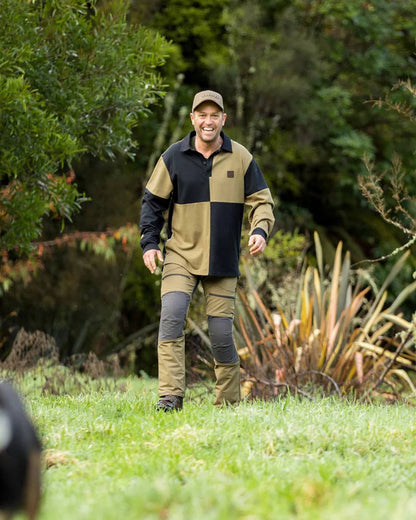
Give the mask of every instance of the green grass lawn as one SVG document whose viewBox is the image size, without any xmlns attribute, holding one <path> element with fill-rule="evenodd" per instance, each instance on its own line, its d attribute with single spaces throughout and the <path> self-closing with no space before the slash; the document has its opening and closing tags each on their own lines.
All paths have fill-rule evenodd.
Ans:
<svg viewBox="0 0 416 520">
<path fill-rule="evenodd" d="M 360 405 L 325 399 L 312 402 L 291 397 L 274 402 L 244 403 L 236 408 L 217 409 L 212 406 L 213 395 L 186 399 L 183 412 L 170 414 L 155 413 L 156 385 L 155 380 L 132 378 L 124 380 L 124 387 L 107 385 L 105 391 L 87 387 L 70 395 L 42 395 L 27 375 L 19 386 L 42 437 L 49 467 L 44 469 L 44 492 L 40 519 L 45 520 L 168 519 L 211 520 L 303 519 L 406 520 L 416 518 L 416 432 L 415 409 L 402 405 Z"/>
</svg>

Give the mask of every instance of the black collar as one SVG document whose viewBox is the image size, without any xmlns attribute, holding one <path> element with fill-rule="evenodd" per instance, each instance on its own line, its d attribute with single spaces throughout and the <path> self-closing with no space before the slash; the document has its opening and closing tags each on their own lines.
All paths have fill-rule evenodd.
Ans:
<svg viewBox="0 0 416 520">
<path fill-rule="evenodd" d="M 192 146 L 192 141 L 196 134 L 195 130 L 192 130 L 188 135 L 183 138 L 180 149 L 182 152 L 193 151 L 195 150 Z M 222 130 L 220 134 L 222 136 L 223 142 L 220 150 L 226 152 L 233 153 L 231 140 Z"/>
</svg>

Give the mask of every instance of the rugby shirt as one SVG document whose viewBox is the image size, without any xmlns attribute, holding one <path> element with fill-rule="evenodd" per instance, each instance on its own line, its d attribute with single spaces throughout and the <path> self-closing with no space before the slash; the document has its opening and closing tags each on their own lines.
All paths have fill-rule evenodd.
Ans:
<svg viewBox="0 0 416 520">
<path fill-rule="evenodd" d="M 248 150 L 221 132 L 223 145 L 207 159 L 194 149 L 195 131 L 191 131 L 185 138 L 169 147 L 160 157 L 145 188 L 140 219 L 141 239 L 140 243 L 144 253 L 150 249 L 157 249 L 166 214 L 168 222 L 165 246 L 165 263 L 174 263 L 186 267 L 190 273 L 200 276 L 239 277 L 239 265 L 241 231 L 245 204 L 251 207 L 248 216 L 251 234 L 260 234 L 267 239 L 274 223 L 272 197 L 261 170 Z"/>
</svg>

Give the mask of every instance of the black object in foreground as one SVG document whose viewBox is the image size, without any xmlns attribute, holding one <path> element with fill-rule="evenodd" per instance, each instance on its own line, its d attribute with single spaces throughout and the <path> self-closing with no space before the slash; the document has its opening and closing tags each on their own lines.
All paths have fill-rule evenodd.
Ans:
<svg viewBox="0 0 416 520">
<path fill-rule="evenodd" d="M 0 518 L 10 518 L 19 511 L 23 511 L 29 520 L 34 520 L 38 514 L 41 491 L 41 445 L 34 427 L 26 412 L 20 399 L 10 383 L 2 381 L 0 385 Z"/>
</svg>

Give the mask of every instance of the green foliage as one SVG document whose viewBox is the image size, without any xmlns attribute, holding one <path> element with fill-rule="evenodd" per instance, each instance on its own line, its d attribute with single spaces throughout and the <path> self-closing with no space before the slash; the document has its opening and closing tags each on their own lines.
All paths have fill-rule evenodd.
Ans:
<svg viewBox="0 0 416 520">
<path fill-rule="evenodd" d="M 298 0 L 294 2 L 229 2 L 222 12 L 228 40 L 227 46 L 219 45 L 205 56 L 204 61 L 211 74 L 211 85 L 224 93 L 227 107 L 229 132 L 249 147 L 256 155 L 267 177 L 273 192 L 278 195 L 285 227 L 314 230 L 317 225 L 324 226 L 333 237 L 342 238 L 356 257 L 363 258 L 373 246 L 372 237 L 377 236 L 376 242 L 387 248 L 395 240 L 386 226 L 375 226 L 358 188 L 357 175 L 366 171 L 362 161 L 364 153 L 386 165 L 392 160 L 394 148 L 403 153 L 405 166 L 412 170 L 416 167 L 415 157 L 407 145 L 416 135 L 415 128 L 383 109 L 374 110 L 367 101 L 385 96 L 399 79 L 414 76 L 416 68 L 414 57 L 414 19 L 411 15 L 416 7 L 414 0 L 393 3 L 380 0 L 369 2 L 328 0 L 323 2 Z"/>
<path fill-rule="evenodd" d="M 383 256 L 383 260 L 413 246 L 416 241 L 416 209 L 415 202 L 416 184 L 413 175 L 409 174 L 401 159 L 397 156 L 394 157 L 389 168 L 381 172 L 377 171 L 376 162 L 365 156 L 366 173 L 358 178 L 362 194 L 384 221 L 398 229 L 406 236 L 406 242 L 387 255 Z M 383 100 L 378 100 L 377 105 L 386 107 L 401 115 L 408 121 L 415 123 L 416 88 L 409 79 L 408 81 L 399 83 L 395 89 L 404 89 L 411 97 L 405 101 L 394 100 L 393 95 L 389 95 Z"/>
<path fill-rule="evenodd" d="M 77 0 L 34 2 L 17 2 L 6 0 L 1 4 L 0 19 L 0 45 L 3 50 L 0 65 L 0 165 L 1 169 L 0 214 L 1 229 L 0 250 L 16 249 L 19 254 L 29 250 L 31 241 L 39 236 L 42 226 L 42 218 L 51 211 L 61 218 L 70 218 L 84 199 L 73 184 L 59 176 L 68 170 L 74 157 L 85 153 L 112 158 L 117 154 L 131 156 L 135 145 L 131 131 L 162 93 L 162 83 L 156 68 L 162 64 L 166 46 L 162 37 L 147 29 L 129 26 L 126 20 L 127 2 L 116 2 L 112 13 L 103 13 L 95 7 L 96 2 Z"/>
<path fill-rule="evenodd" d="M 135 84 L 127 68 L 143 62 L 143 70 L 150 75 L 145 96 L 157 97 L 162 88 L 151 76 L 163 73 L 171 90 L 164 106 L 156 107 L 138 127 L 132 128 L 129 139 L 141 142 L 134 165 L 108 161 L 105 170 L 95 158 L 74 166 L 79 193 L 85 192 L 93 199 L 66 229 L 107 231 L 137 220 L 138 207 L 131 202 L 139 197 L 154 157 L 189 129 L 188 112 L 195 89 L 211 87 L 223 91 L 228 115 L 226 132 L 249 147 L 254 153 L 280 203 L 278 217 L 279 229 L 294 232 L 298 229 L 308 237 L 317 228 L 325 245 L 342 240 L 354 260 L 382 255 L 403 244 L 402 233 L 385 224 L 362 198 L 356 176 L 366 171 L 360 155 L 365 152 L 374 163 L 377 174 L 388 169 L 396 152 L 402 159 L 405 184 L 413 194 L 415 158 L 411 145 L 415 137 L 414 123 L 381 105 L 367 102 L 388 96 L 391 103 L 413 100 L 405 86 L 390 91 L 397 81 L 414 77 L 415 0 L 389 1 L 284 0 L 191 2 L 187 0 L 129 0 L 128 21 L 147 25 L 151 30 L 122 25 L 126 4 L 111 0 L 50 2 L 3 1 L 0 13 L 2 52 L 0 74 L 8 81 L 24 81 L 16 100 L 24 95 L 40 133 L 31 137 L 32 123 L 19 118 L 25 128 L 19 139 L 29 138 L 27 147 L 41 157 L 45 148 L 57 153 L 51 168 L 44 169 L 62 181 L 59 187 L 69 190 L 68 201 L 70 208 L 74 184 L 64 182 L 69 165 L 60 148 L 72 145 L 76 158 L 87 147 L 106 158 L 124 153 L 119 134 L 128 131 L 129 109 L 123 81 Z M 53 280 L 45 283 L 52 293 L 56 282 L 66 278 L 67 298 L 63 289 L 59 288 L 59 338 L 63 329 L 80 331 L 88 299 L 96 297 L 105 307 L 101 281 L 110 279 L 106 264 L 94 258 L 94 278 L 85 275 L 74 266 L 88 266 L 89 256 L 77 260 L 70 256 L 70 271 L 58 252 L 56 268 L 48 264 Z M 127 275 L 120 320 L 128 335 L 158 318 L 159 290 L 143 268 L 138 252 Z M 263 299 L 266 284 L 275 286 L 274 297 L 266 296 L 267 304 L 280 301 L 286 313 L 294 298 L 293 286 L 300 274 L 290 268 L 298 263 L 302 251 L 293 257 L 288 250 L 288 260 L 267 258 L 265 264 L 252 270 L 262 276 L 260 294 Z M 22 219 L 21 229 L 38 222 L 46 225 L 46 240 L 60 230 L 57 221 L 42 221 L 42 209 L 59 217 L 59 203 L 50 208 L 46 195 L 52 189 L 49 178 L 42 181 L 49 187 L 34 198 Z M 404 289 L 411 274 L 407 265 L 393 282 L 390 298 Z M 42 309 L 30 307 L 37 316 L 34 327 L 46 326 L 57 332 L 52 313 L 47 309 L 48 320 L 41 317 Z M 28 164 L 24 170 L 31 179 L 35 174 L 28 151 L 7 164 Z M 372 275 L 380 286 L 392 267 L 378 264 Z M 7 134 L 0 133 L 0 153 L 6 153 L 14 138 L 4 145 Z M 155 36 L 153 30 L 160 30 L 173 43 L 168 47 Z M 5 310 L 19 310 L 19 298 L 2 304 Z M 118 281 L 111 274 L 111 284 L 105 288 L 113 299 Z M 91 327 L 91 345 L 100 344 L 98 328 Z M 37 265 L 19 263 L 25 278 Z M 17 222 L 19 208 L 27 203 L 23 199 L 16 202 L 12 220 Z M 0 225 L 2 233 L 9 225 L 0 207 Z M 140 39 L 151 47 L 141 53 L 134 42 Z M 19 286 L 19 292 L 30 300 L 29 287 Z M 55 137 L 49 139 L 44 129 L 55 128 Z M 386 193 L 388 173 L 379 184 Z M 178 72 L 184 72 L 183 82 L 177 87 Z M 169 62 L 162 65 L 161 54 L 169 55 Z M 24 244 L 15 234 L 9 242 Z M 277 256 L 280 251 L 272 246 L 268 250 Z M 105 147 L 110 141 L 115 147 L 111 152 Z M 12 204 L 2 192 L 2 203 Z M 80 304 L 72 287 L 78 286 Z M 40 295 L 33 283 L 34 300 Z M 111 134 L 108 125 L 118 120 Z M 26 303 L 19 315 L 27 316 Z M 125 31 L 133 33 L 126 44 Z M 99 314 L 109 323 L 107 311 Z M 409 300 L 407 310 L 414 308 L 414 301 Z M 66 135 L 71 142 L 63 143 L 61 136 Z M 102 95 L 108 91 L 108 107 Z M 9 269 L 13 254 L 4 265 Z M 137 68 L 135 79 L 143 77 Z M 6 128 L 14 128 L 9 118 Z M 38 284 L 45 284 L 44 273 Z M 112 86 L 123 94 L 115 95 Z M 128 58 L 122 53 L 129 47 Z M 24 114 L 23 104 L 16 103 Z"/>
<path fill-rule="evenodd" d="M 138 249 L 139 235 L 138 225 L 129 225 L 104 232 L 75 232 L 38 245 L 37 254 L 32 254 L 31 259 L 12 262 L 4 258 L 0 271 L 0 293 L 5 292 L 14 284 L 14 290 L 1 300 L 1 315 L 16 314 L 19 326 L 31 330 L 39 329 L 48 331 L 56 340 L 61 358 L 87 351 L 106 352 L 118 344 L 123 326 L 120 316 L 122 312 L 139 314 L 141 319 L 155 320 L 154 316 L 159 307 L 156 296 L 157 289 L 142 262 Z M 126 327 L 126 334 L 131 331 Z"/>
<path fill-rule="evenodd" d="M 250 293 L 251 289 L 255 288 L 268 305 L 275 306 L 278 302 L 281 307 L 288 308 L 296 302 L 295 294 L 292 288 L 299 276 L 305 252 L 308 246 L 307 239 L 297 232 L 289 233 L 279 229 L 269 240 L 266 249 L 261 257 L 251 257 L 246 249 L 243 249 L 241 257 L 242 269 L 242 276 L 239 281 L 239 285 L 246 294 Z"/>
<path fill-rule="evenodd" d="M 269 240 L 268 239 L 267 247 L 264 252 L 264 258 L 273 261 L 274 264 L 280 264 L 282 270 L 287 268 L 290 269 L 295 267 L 299 258 L 299 252 L 305 247 L 305 237 L 297 233 L 286 233 L 281 230 L 277 230 Z"/>
<path fill-rule="evenodd" d="M 59 203 L 61 215 L 69 217 L 73 211 L 78 208 L 80 197 L 74 186 L 65 182 L 65 178 L 61 178 L 51 175 L 64 160 L 78 152 L 76 141 L 67 134 L 62 133 L 56 116 L 45 111 L 45 104 L 38 93 L 30 89 L 23 77 L 8 77 L 0 73 L 0 161 L 3 186 L 0 190 L 0 249 L 11 249 L 14 245 L 21 250 L 27 250 L 30 244 L 39 234 L 43 216 Z"/>
<path fill-rule="evenodd" d="M 205 56 L 217 48 L 219 42 L 224 42 L 224 25 L 221 19 L 221 12 L 228 3 L 228 0 L 163 0 L 159 2 L 159 8 L 152 21 L 152 25 L 170 40 L 180 47 L 183 59 L 178 64 L 187 75 L 189 83 L 201 82 L 204 78 L 204 67 L 201 67 Z"/>
<path fill-rule="evenodd" d="M 32 87 L 22 74 L 15 77 L 2 73 L 0 77 L 1 127 L 2 145 L 0 155 L 3 175 L 11 179 L 20 178 L 25 179 L 35 176 L 41 177 L 56 170 L 56 165 L 78 152 L 76 140 L 68 134 L 60 132 L 60 122 L 55 114 L 46 109 L 45 101 L 36 89 Z"/>
</svg>

